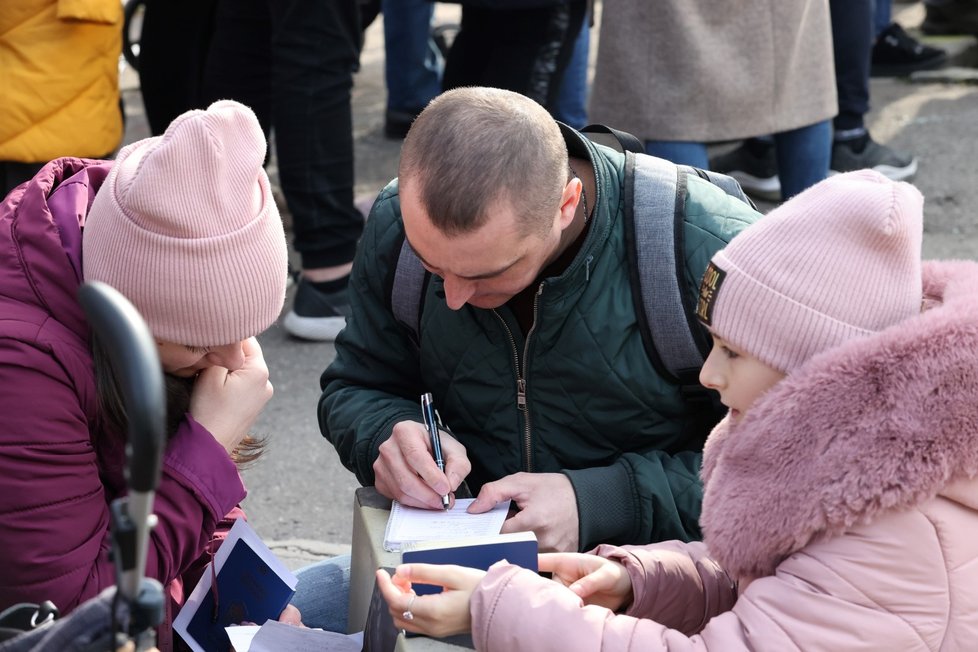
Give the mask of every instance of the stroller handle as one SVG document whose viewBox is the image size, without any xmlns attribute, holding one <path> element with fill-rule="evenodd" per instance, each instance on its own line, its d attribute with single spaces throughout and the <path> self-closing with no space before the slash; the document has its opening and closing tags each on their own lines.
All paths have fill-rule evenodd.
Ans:
<svg viewBox="0 0 978 652">
<path fill-rule="evenodd" d="M 107 284 L 93 281 L 83 284 L 78 293 L 79 300 L 96 335 L 103 343 L 113 369 L 118 378 L 128 418 L 128 481 L 131 492 L 154 492 L 159 482 L 164 439 L 166 405 L 163 378 L 158 354 L 150 331 L 135 307 L 119 292 Z"/>
</svg>

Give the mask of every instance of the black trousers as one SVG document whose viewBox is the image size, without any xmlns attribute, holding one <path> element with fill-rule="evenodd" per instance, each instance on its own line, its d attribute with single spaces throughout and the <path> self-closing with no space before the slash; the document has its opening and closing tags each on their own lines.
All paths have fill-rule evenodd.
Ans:
<svg viewBox="0 0 978 652">
<path fill-rule="evenodd" d="M 362 38 L 358 0 L 149 0 L 141 39 L 140 68 L 144 102 L 153 133 L 161 133 L 169 121 L 188 108 L 203 108 L 216 99 L 233 99 L 252 107 L 267 135 L 274 129 L 281 187 L 293 219 L 294 247 L 301 257 L 303 268 L 329 267 L 351 262 L 363 227 L 363 217 L 353 204 L 354 177 L 351 91 Z"/>
<path fill-rule="evenodd" d="M 864 127 L 864 117 L 869 109 L 870 64 L 873 42 L 875 38 L 874 17 L 874 0 L 830 0 L 830 5 L 839 113 L 833 122 L 836 132 Z"/>
<path fill-rule="evenodd" d="M 463 6 L 461 26 L 447 57 L 442 84 L 445 90 L 465 86 L 490 86 L 521 93 L 552 110 L 558 94 L 561 81 L 586 13 L 587 0 L 575 0 L 564 4 L 534 9 L 502 10 Z"/>
</svg>

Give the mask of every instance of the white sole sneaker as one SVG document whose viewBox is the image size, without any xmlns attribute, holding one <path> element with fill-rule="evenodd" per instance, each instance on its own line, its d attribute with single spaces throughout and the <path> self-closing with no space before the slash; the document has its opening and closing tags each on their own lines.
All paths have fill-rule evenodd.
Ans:
<svg viewBox="0 0 978 652">
<path fill-rule="evenodd" d="M 779 177 L 775 176 L 767 178 L 760 178 L 739 170 L 734 170 L 724 173 L 737 181 L 746 193 L 758 198 L 776 202 L 781 200 L 781 189 Z"/>
<path fill-rule="evenodd" d="M 291 310 L 286 315 L 282 324 L 285 331 L 294 337 L 312 341 L 330 342 L 334 341 L 339 333 L 346 326 L 346 318 L 342 316 L 332 317 L 303 317 Z"/>
</svg>

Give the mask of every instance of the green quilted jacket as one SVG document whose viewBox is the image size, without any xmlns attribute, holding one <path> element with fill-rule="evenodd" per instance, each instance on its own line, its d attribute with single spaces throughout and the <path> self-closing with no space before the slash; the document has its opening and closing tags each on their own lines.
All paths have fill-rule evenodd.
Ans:
<svg viewBox="0 0 978 652">
<path fill-rule="evenodd" d="M 425 286 L 420 323 L 420 352 L 391 312 L 390 299 L 395 266 L 404 237 L 396 179 L 379 195 L 367 223 L 351 276 L 352 315 L 336 341 L 336 360 L 322 373 L 319 418 L 322 434 L 332 442 L 344 463 L 364 485 L 374 484 L 372 462 L 397 421 L 420 421 L 419 394 L 431 390 L 442 418 L 466 449 L 474 469 L 466 481 L 474 494 L 485 483 L 519 471 L 564 472 L 575 489 L 580 520 L 579 542 L 583 551 L 603 542 L 640 544 L 662 540 L 699 538 L 701 448 L 707 434 L 680 395 L 679 388 L 658 374 L 645 351 L 634 305 L 626 254 L 623 212 L 624 156 L 566 128 L 564 132 L 570 154 L 591 159 L 597 176 L 596 208 L 584 243 L 573 262 L 560 276 L 542 280 L 536 301 L 534 325 L 525 337 L 507 306 L 490 311 L 467 306 L 455 312 L 446 307 L 441 279 L 433 276 Z M 700 277 L 713 254 L 760 215 L 707 181 L 689 177 L 684 234 L 686 291 L 695 299 Z M 525 409 L 517 402 L 521 388 L 525 394 Z"/>
</svg>

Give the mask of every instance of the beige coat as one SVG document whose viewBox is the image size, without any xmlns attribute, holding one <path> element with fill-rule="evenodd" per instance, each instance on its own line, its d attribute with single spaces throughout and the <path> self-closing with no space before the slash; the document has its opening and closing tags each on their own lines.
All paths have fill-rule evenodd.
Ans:
<svg viewBox="0 0 978 652">
<path fill-rule="evenodd" d="M 602 123 L 628 131 L 643 140 L 722 141 L 785 131 L 833 118 L 837 111 L 830 19 L 827 0 L 696 0 L 674 1 L 648 0 L 603 0 L 597 62 L 590 104 L 590 122 Z"/>
</svg>

